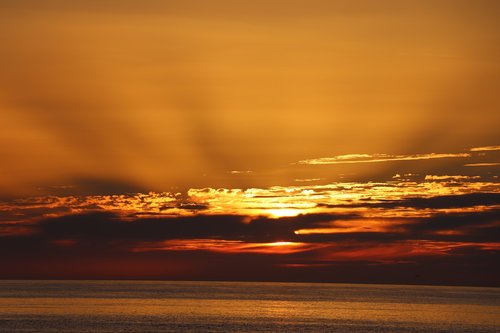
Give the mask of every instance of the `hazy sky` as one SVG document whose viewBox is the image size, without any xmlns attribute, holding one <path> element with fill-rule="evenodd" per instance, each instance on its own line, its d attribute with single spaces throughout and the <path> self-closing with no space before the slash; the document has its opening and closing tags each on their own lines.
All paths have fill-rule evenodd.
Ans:
<svg viewBox="0 0 500 333">
<path fill-rule="evenodd" d="M 296 178 L 289 165 L 300 160 L 347 154 L 376 154 L 459 153 L 475 146 L 498 144 L 500 65 L 500 5 L 495 1 L 154 1 L 92 1 L 1 1 L 0 88 L 1 146 L 0 187 L 3 195 L 40 194 L 40 187 L 95 183 L 110 187 L 150 190 L 212 186 L 240 187 L 278 185 Z M 255 171 L 253 177 L 235 177 L 227 173 L 234 170 Z M 355 172 L 376 174 L 375 165 L 367 165 Z M 306 178 L 315 178 L 313 169 Z M 347 172 L 342 167 L 332 172 Z"/>
<path fill-rule="evenodd" d="M 346 282 L 370 268 L 376 281 L 412 282 L 422 272 L 446 264 L 450 274 L 434 272 L 428 283 L 493 284 L 500 272 L 485 273 L 498 258 L 499 198 L 500 135 L 500 1 L 443 1 L 261 0 L 247 1 L 213 0 L 70 1 L 0 0 L 0 247 L 19 256 L 0 257 L 12 269 L 0 271 L 0 277 L 109 277 L 277 279 L 314 280 L 312 272 L 323 272 L 324 280 L 339 280 L 337 266 L 341 261 Z M 207 258 L 220 258 L 219 271 L 208 274 L 203 265 Z M 244 258 L 249 264 L 241 276 L 227 269 Z M 153 268 L 166 260 L 175 272 Z M 35 262 L 44 262 L 53 269 L 35 269 Z M 102 251 L 105 259 L 93 262 L 96 251 Z M 264 276 L 249 272 L 250 268 L 270 273 Z M 127 262 L 135 262 L 135 270 L 127 271 Z M 61 246 L 69 257 L 58 257 Z M 82 262 L 80 271 L 69 262 Z M 400 268 L 411 262 L 418 266 Z"/>
</svg>

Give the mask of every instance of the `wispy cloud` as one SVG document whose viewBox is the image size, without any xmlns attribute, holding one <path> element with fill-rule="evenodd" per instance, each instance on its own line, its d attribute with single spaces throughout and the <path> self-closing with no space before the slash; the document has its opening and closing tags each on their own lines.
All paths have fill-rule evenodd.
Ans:
<svg viewBox="0 0 500 333">
<path fill-rule="evenodd" d="M 500 146 L 483 146 L 481 147 L 475 147 L 470 149 L 470 151 L 476 152 L 485 151 L 495 151 L 500 150 Z"/>
<path fill-rule="evenodd" d="M 299 179 L 294 179 L 295 182 L 313 182 L 322 180 L 322 178 L 297 178 Z"/>
<path fill-rule="evenodd" d="M 161 242 L 149 242 L 143 243 L 132 250 L 135 252 L 158 251 L 207 251 L 227 253 L 247 253 L 280 254 L 287 254 L 306 251 L 323 247 L 325 246 L 321 244 L 308 244 L 297 242 L 247 242 L 236 240 L 206 239 L 177 239 Z"/>
<path fill-rule="evenodd" d="M 490 162 L 486 163 L 474 163 L 466 164 L 463 166 L 470 167 L 481 167 L 496 166 L 500 166 L 500 163 L 496 162 Z"/>
<path fill-rule="evenodd" d="M 453 175 L 426 175 L 425 178 L 425 180 L 432 180 L 436 181 L 443 180 L 455 180 L 459 181 L 464 180 L 468 180 L 481 179 L 481 176 L 473 176 Z"/>
<path fill-rule="evenodd" d="M 250 170 L 233 170 L 228 172 L 233 175 L 244 174 L 250 174 L 254 172 Z"/>
<path fill-rule="evenodd" d="M 466 158 L 472 156 L 468 153 L 430 153 L 428 154 L 398 155 L 382 154 L 355 154 L 339 155 L 331 157 L 326 157 L 302 160 L 298 162 L 298 164 L 321 165 L 335 164 L 366 163 L 388 162 L 395 161 L 403 161 L 424 160 L 450 158 Z"/>
</svg>

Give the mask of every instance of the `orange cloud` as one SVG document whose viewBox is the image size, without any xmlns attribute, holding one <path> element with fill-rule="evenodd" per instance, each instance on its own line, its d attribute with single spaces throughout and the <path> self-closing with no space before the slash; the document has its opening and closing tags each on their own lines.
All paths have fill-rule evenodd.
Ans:
<svg viewBox="0 0 500 333">
<path fill-rule="evenodd" d="M 453 175 L 426 175 L 424 180 L 433 180 L 437 181 L 446 180 L 472 180 L 479 179 L 482 177 L 480 176 L 471 176 Z"/>
<path fill-rule="evenodd" d="M 466 164 L 463 166 L 470 167 L 483 167 L 496 166 L 500 166 L 500 163 L 496 162 L 487 162 L 483 163 L 472 163 Z"/>
<path fill-rule="evenodd" d="M 462 210 L 473 209 L 487 210 L 495 208 L 489 200 L 485 206 L 479 201 L 481 194 L 492 195 L 500 192 L 500 185 L 496 182 L 484 180 L 479 176 L 446 175 L 440 176 L 428 175 L 422 180 L 399 179 L 383 182 L 339 182 L 321 185 L 315 184 L 242 189 L 234 188 L 205 188 L 188 190 L 187 195 L 171 192 L 156 192 L 113 195 L 61 196 L 32 197 L 0 202 L 0 222 L 20 222 L 58 216 L 104 210 L 125 216 L 185 216 L 201 214 L 213 215 L 226 214 L 279 217 L 326 212 L 353 213 L 373 218 L 426 216 L 446 211 L 450 208 Z M 471 201 L 468 206 L 464 203 L 460 207 L 430 206 L 425 209 L 416 209 L 409 203 L 413 200 L 433 200 L 433 198 L 445 200 L 449 196 L 473 195 L 478 193 L 478 199 Z M 391 203 L 389 209 L 383 208 Z M 397 201 L 403 204 L 397 206 Z"/>
<path fill-rule="evenodd" d="M 342 155 L 312 159 L 302 160 L 296 163 L 301 164 L 318 165 L 337 164 L 364 163 L 386 162 L 397 161 L 429 160 L 432 159 L 455 158 L 464 158 L 472 156 L 467 153 L 430 153 L 428 154 L 404 155 L 372 154 L 354 154 Z"/>
<path fill-rule="evenodd" d="M 500 150 L 500 146 L 484 146 L 482 147 L 475 147 L 470 149 L 470 151 L 476 152 L 487 151 L 495 151 Z"/>
<path fill-rule="evenodd" d="M 410 223 L 410 221 L 382 220 L 366 219 L 362 220 L 358 219 L 354 219 L 350 220 L 337 220 L 333 222 L 327 223 L 322 227 L 318 228 L 309 228 L 296 230 L 293 232 L 297 235 L 331 234 L 346 233 L 356 233 L 360 232 L 365 233 L 367 232 L 372 233 L 395 232 L 405 232 L 405 229 L 400 226 L 405 223 Z"/>
<path fill-rule="evenodd" d="M 288 254 L 306 251 L 323 247 L 325 245 L 319 244 L 310 244 L 298 242 L 279 242 L 257 243 L 238 241 L 210 239 L 191 239 L 187 240 L 181 239 L 177 239 L 156 243 L 144 243 L 137 246 L 131 251 L 136 252 L 161 251 L 206 251 L 228 253 L 250 253 L 273 254 Z"/>
</svg>

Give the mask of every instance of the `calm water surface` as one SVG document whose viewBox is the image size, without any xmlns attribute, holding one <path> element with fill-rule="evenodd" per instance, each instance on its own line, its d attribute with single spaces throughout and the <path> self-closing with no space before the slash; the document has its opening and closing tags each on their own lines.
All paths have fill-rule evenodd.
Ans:
<svg viewBox="0 0 500 333">
<path fill-rule="evenodd" d="M 407 286 L 331 284 L 204 282 L 91 281 L 0 281 L 0 332 L 58 332 L 233 332 L 500 332 L 500 288 Z"/>
</svg>

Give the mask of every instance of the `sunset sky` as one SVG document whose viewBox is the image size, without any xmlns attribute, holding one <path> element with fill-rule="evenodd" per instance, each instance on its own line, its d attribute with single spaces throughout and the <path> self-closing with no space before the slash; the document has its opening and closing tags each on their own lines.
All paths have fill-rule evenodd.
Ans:
<svg viewBox="0 0 500 333">
<path fill-rule="evenodd" d="M 495 0 L 370 1 L 334 0 L 125 0 L 119 1 L 95 0 L 0 1 L 0 278 L 72 278 L 248 280 L 500 285 L 500 3 Z"/>
</svg>

